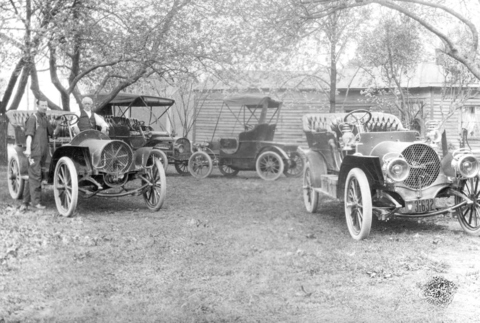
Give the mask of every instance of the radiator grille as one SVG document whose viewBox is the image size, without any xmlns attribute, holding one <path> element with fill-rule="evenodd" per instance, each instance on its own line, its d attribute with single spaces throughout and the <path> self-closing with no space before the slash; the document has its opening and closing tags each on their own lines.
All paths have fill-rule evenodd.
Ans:
<svg viewBox="0 0 480 323">
<path fill-rule="evenodd" d="M 102 170 L 108 173 L 123 173 L 129 170 L 131 165 L 133 161 L 133 153 L 130 147 L 126 144 L 122 142 L 118 141 L 113 141 L 106 145 L 101 154 L 101 165 L 103 165 Z"/>
<path fill-rule="evenodd" d="M 440 169 L 440 160 L 434 149 L 427 145 L 423 144 L 413 144 L 405 149 L 402 153 L 411 168 L 409 176 L 404 182 L 405 185 L 414 189 L 419 189 L 430 186 L 438 177 Z"/>
</svg>

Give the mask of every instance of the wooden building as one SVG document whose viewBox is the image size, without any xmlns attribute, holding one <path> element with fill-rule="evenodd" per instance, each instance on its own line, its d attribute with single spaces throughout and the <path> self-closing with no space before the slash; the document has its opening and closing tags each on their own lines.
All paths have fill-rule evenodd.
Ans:
<svg viewBox="0 0 480 323">
<path fill-rule="evenodd" d="M 241 82 L 223 82 L 208 80 L 201 86 L 202 90 L 197 90 L 196 97 L 197 118 L 193 131 L 193 142 L 209 141 L 237 134 L 241 131 L 238 127 L 238 122 L 231 113 L 225 113 L 222 109 L 223 98 L 233 94 L 248 93 L 261 93 L 283 102 L 282 108 L 275 135 L 275 140 L 283 142 L 294 142 L 306 148 L 306 139 L 302 129 L 302 116 L 307 113 L 324 112 L 329 112 L 328 89 L 316 77 L 278 72 L 263 73 L 259 72 L 249 72 L 244 74 Z M 448 100 L 442 100 L 442 91 L 444 87 L 444 80 L 441 67 L 433 63 L 422 63 L 404 86 L 408 88 L 410 103 L 416 105 L 425 120 L 435 120 L 439 122 L 446 120 L 443 124 L 442 130 L 446 130 L 447 140 L 451 148 L 456 148 L 468 143 L 472 148 L 480 150 L 480 97 L 478 97 L 478 83 L 473 88 L 473 95 L 469 100 L 453 103 Z M 363 73 L 354 69 L 345 71 L 337 85 L 336 112 L 347 112 L 357 109 L 364 109 L 377 111 L 381 110 L 363 94 L 366 88 L 373 86 L 382 88 L 378 78 L 372 78 L 371 74 Z M 465 127 L 469 129 L 468 142 L 462 141 L 460 135 Z M 390 111 L 383 111 L 401 116 L 399 110 L 391 107 Z M 220 110 L 223 111 L 219 119 Z"/>
</svg>

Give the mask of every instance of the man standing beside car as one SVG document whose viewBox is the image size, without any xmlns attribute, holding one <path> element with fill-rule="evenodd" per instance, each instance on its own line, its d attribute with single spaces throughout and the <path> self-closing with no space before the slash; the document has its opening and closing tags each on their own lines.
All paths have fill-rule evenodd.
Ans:
<svg viewBox="0 0 480 323">
<path fill-rule="evenodd" d="M 41 200 L 42 167 L 44 167 L 49 153 L 49 141 L 48 136 L 54 137 L 53 128 L 48 121 L 46 117 L 46 113 L 48 105 L 48 101 L 41 99 L 37 99 L 37 112 L 33 114 L 27 119 L 25 127 L 26 147 L 24 154 L 27 158 L 29 163 L 28 168 L 28 174 L 29 178 L 25 185 L 23 202 L 22 203 L 21 210 L 27 209 L 30 203 L 37 209 L 46 209 Z"/>
<path fill-rule="evenodd" d="M 79 117 L 78 123 L 72 126 L 75 134 L 77 134 L 83 131 L 93 129 L 95 130 L 97 126 L 101 127 L 101 131 L 106 134 L 108 134 L 108 130 L 109 126 L 103 118 L 97 114 L 92 111 L 93 101 L 90 97 L 84 97 L 82 100 L 82 106 L 83 106 L 77 114 Z"/>
</svg>

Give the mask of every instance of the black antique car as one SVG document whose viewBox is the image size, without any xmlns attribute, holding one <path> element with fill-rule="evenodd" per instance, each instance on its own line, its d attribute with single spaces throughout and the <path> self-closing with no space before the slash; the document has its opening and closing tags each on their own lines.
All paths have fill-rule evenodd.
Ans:
<svg viewBox="0 0 480 323">
<path fill-rule="evenodd" d="M 224 176 L 231 177 L 236 176 L 240 171 L 255 170 L 263 180 L 277 180 L 283 173 L 287 176 L 302 176 L 304 160 L 297 144 L 276 142 L 274 136 L 279 116 L 281 111 L 282 103 L 264 95 L 242 95 L 230 96 L 225 99 L 217 117 L 215 129 L 210 142 L 198 143 L 193 145 L 193 153 L 189 159 L 188 166 L 190 173 L 196 178 L 204 178 L 210 175 L 213 169 L 213 164 L 217 165 Z M 232 126 L 230 135 L 215 139 L 215 133 L 223 111 L 233 115 L 235 122 Z M 242 132 L 235 132 L 236 125 L 240 125 Z"/>
<path fill-rule="evenodd" d="M 48 184 L 52 184 L 56 206 L 59 213 L 63 216 L 71 216 L 76 210 L 79 192 L 83 193 L 86 198 L 95 196 L 104 197 L 119 197 L 131 195 L 142 195 L 148 208 L 153 211 L 158 211 L 163 205 L 166 194 L 166 179 L 163 166 L 152 147 L 140 147 L 134 151 L 125 141 L 111 139 L 100 131 L 94 130 L 86 130 L 73 137 L 70 126 L 78 122 L 78 116 L 72 113 L 61 111 L 47 111 L 47 118 L 51 124 L 57 127 L 58 137 L 50 142 L 50 154 L 45 167 L 42 171 L 42 177 Z M 15 138 L 15 144 L 8 147 L 8 166 L 7 171 L 9 192 L 13 199 L 22 199 L 25 182 L 28 178 L 28 162 L 24 153 L 26 140 L 24 130 L 24 126 L 27 119 L 34 111 L 16 111 L 6 111 L 9 122 L 13 127 Z"/>
<path fill-rule="evenodd" d="M 185 142 L 189 143 L 188 139 L 180 137 L 176 137 L 174 131 L 169 132 L 164 125 L 170 122 L 168 111 L 176 101 L 161 97 L 123 93 L 119 93 L 103 107 L 99 107 L 94 111 L 103 117 L 110 126 L 109 137 L 113 139 L 125 141 L 135 150 L 141 147 L 150 147 L 154 148 L 166 170 L 168 164 L 174 164 L 178 173 L 183 174 L 188 173 L 187 166 L 188 160 L 191 154 L 181 154 L 177 152 L 174 156 L 174 147 L 184 146 Z M 98 102 L 104 100 L 105 96 L 101 94 L 92 97 Z"/>
<path fill-rule="evenodd" d="M 303 125 L 309 147 L 304 174 L 303 187 L 304 204 L 308 212 L 315 212 L 320 208 L 321 195 L 326 194 L 344 201 L 344 208 L 347 225 L 351 236 L 358 240 L 368 237 L 371 229 L 372 217 L 376 216 L 379 220 L 386 220 L 397 217 L 416 218 L 433 216 L 443 214 L 454 214 L 465 232 L 472 235 L 480 236 L 479 163 L 471 150 L 462 148 L 440 154 L 438 146 L 440 139 L 439 130 L 430 126 L 424 139 L 420 141 L 418 132 L 405 129 L 397 117 L 391 114 L 372 112 L 365 110 L 356 110 L 349 113 L 319 114 L 308 114 L 303 117 Z"/>
</svg>

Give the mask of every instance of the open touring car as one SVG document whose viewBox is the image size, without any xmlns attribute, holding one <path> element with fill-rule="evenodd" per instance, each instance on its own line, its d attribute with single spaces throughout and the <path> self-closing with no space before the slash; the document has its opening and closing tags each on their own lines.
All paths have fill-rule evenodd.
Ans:
<svg viewBox="0 0 480 323">
<path fill-rule="evenodd" d="M 275 180 L 283 174 L 287 176 L 301 176 L 304 164 L 304 160 L 297 144 L 274 142 L 274 136 L 280 113 L 282 103 L 265 96 L 257 95 L 239 95 L 225 98 L 217 118 L 215 128 L 210 142 L 200 143 L 194 145 L 193 149 L 196 150 L 189 159 L 188 166 L 190 173 L 197 178 L 204 178 L 210 175 L 214 165 L 218 165 L 222 174 L 228 177 L 236 176 L 240 171 L 249 170 L 255 170 L 263 180 Z M 215 139 L 216 131 L 224 110 L 230 113 L 236 122 L 231 125 L 231 135 Z M 235 127 L 240 125 L 240 131 Z"/>
<path fill-rule="evenodd" d="M 309 147 L 306 153 L 307 160 L 304 173 L 303 188 L 304 205 L 309 213 L 318 211 L 321 194 L 327 194 L 344 201 L 344 210 L 348 229 L 352 237 L 358 240 L 366 238 L 370 233 L 373 215 L 382 220 L 397 217 L 426 217 L 449 213 L 455 214 L 463 230 L 469 234 L 480 236 L 480 207 L 479 162 L 470 149 L 459 149 L 439 155 L 436 148 L 441 137 L 437 129 L 432 126 L 424 140 L 417 140 L 418 133 L 404 128 L 397 117 L 386 113 L 370 112 L 366 110 L 356 110 L 349 113 L 319 114 L 308 114 L 303 116 L 303 125 Z"/>
<path fill-rule="evenodd" d="M 62 216 L 71 216 L 76 210 L 79 192 L 83 193 L 87 197 L 97 196 L 102 197 L 120 197 L 130 195 L 142 195 L 148 208 L 153 211 L 159 210 L 163 205 L 166 194 L 166 180 L 163 166 L 152 147 L 141 147 L 135 151 L 125 142 L 118 140 L 113 140 L 98 130 L 85 130 L 73 138 L 70 126 L 78 122 L 78 116 L 72 113 L 61 111 L 47 111 L 47 118 L 51 124 L 61 128 L 56 130 L 60 136 L 50 142 L 50 155 L 47 160 L 46 167 L 42 171 L 42 178 L 52 185 L 57 209 Z M 13 199 L 22 199 L 25 182 L 28 178 L 28 162 L 24 152 L 26 140 L 24 130 L 24 126 L 27 119 L 35 111 L 15 111 L 7 111 L 7 116 L 14 130 L 15 138 L 15 144 L 8 147 L 8 166 L 7 171 L 9 192 Z"/>
</svg>

